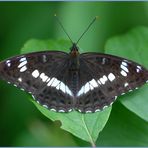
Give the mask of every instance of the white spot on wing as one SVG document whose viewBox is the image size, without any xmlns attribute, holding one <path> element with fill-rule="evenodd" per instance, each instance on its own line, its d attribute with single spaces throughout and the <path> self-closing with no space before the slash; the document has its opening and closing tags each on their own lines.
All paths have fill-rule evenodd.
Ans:
<svg viewBox="0 0 148 148">
<path fill-rule="evenodd" d="M 84 93 L 87 93 L 90 89 L 88 81 L 85 85 Z"/>
<path fill-rule="evenodd" d="M 86 113 L 92 113 L 92 111 L 91 110 L 87 110 Z"/>
<path fill-rule="evenodd" d="M 122 95 L 126 94 L 124 93 L 120 94 Z"/>
<path fill-rule="evenodd" d="M 108 80 L 106 76 L 104 75 L 103 77 L 99 79 L 103 85 L 104 84 L 105 84 L 107 80 Z"/>
<path fill-rule="evenodd" d="M 89 81 L 90 85 L 94 87 L 98 87 L 98 85 L 95 79 L 91 79 L 93 80 Z"/>
<path fill-rule="evenodd" d="M 64 110 L 60 110 L 57 112 L 66 112 Z"/>
<path fill-rule="evenodd" d="M 27 60 L 23 61 L 18 65 L 18 68 L 20 68 L 27 64 Z"/>
<path fill-rule="evenodd" d="M 46 80 L 47 84 L 50 80 L 50 78 L 49 78 Z"/>
<path fill-rule="evenodd" d="M 23 91 L 25 90 L 23 88 L 19 88 Z"/>
<path fill-rule="evenodd" d="M 59 80 L 55 78 L 52 84 L 51 85 L 52 87 L 56 87 L 60 82 Z"/>
<path fill-rule="evenodd" d="M 8 60 L 7 59 L 6 63 L 10 63 L 12 61 Z"/>
<path fill-rule="evenodd" d="M 105 75 L 103 77 L 96 81 L 97 80 L 93 79 L 91 80 L 81 87 L 82 88 L 78 91 L 77 96 L 79 96 L 83 94 L 85 94 L 89 91 L 95 89 L 95 87 L 98 87 L 100 85 L 105 84 L 108 79 Z"/>
<path fill-rule="evenodd" d="M 66 91 L 65 85 L 62 81 L 60 84 L 60 90 L 65 93 Z"/>
<path fill-rule="evenodd" d="M 89 86 L 92 91 L 94 88 L 89 82 L 90 85 Z"/>
<path fill-rule="evenodd" d="M 106 58 L 103 58 L 102 60 L 102 64 L 106 64 L 105 63 Z"/>
<path fill-rule="evenodd" d="M 126 82 L 124 85 L 124 87 L 127 87 L 129 84 Z"/>
<path fill-rule="evenodd" d="M 48 106 L 46 105 L 42 105 L 43 107 L 48 108 Z"/>
<path fill-rule="evenodd" d="M 114 102 L 111 102 L 110 105 L 111 106 Z"/>
<path fill-rule="evenodd" d="M 112 81 L 115 79 L 115 75 L 112 73 L 111 72 L 108 76 L 108 78 L 111 82 Z"/>
<path fill-rule="evenodd" d="M 16 86 L 18 85 L 14 84 L 15 87 L 18 87 Z"/>
<path fill-rule="evenodd" d="M 138 65 L 137 68 L 141 70 L 142 70 L 142 67 Z"/>
<path fill-rule="evenodd" d="M 47 85 L 48 86 L 50 86 L 53 82 L 55 78 L 54 76 L 49 82 Z"/>
<path fill-rule="evenodd" d="M 79 112 L 83 112 L 79 109 L 78 110 Z"/>
<path fill-rule="evenodd" d="M 100 109 L 96 109 L 95 112 L 101 111 L 100 110 Z"/>
<path fill-rule="evenodd" d="M 53 108 L 50 109 L 50 110 L 55 112 L 57 111 Z"/>
<path fill-rule="evenodd" d="M 18 61 L 22 62 L 27 60 L 26 57 L 23 57 Z"/>
<path fill-rule="evenodd" d="M 130 62 L 125 59 L 124 58 L 123 62 L 130 63 Z"/>
<path fill-rule="evenodd" d="M 22 78 L 21 77 L 17 79 L 19 80 L 17 81 L 22 82 Z"/>
<path fill-rule="evenodd" d="M 136 71 L 138 74 L 140 71 L 140 69 L 137 68 Z"/>
<path fill-rule="evenodd" d="M 28 67 L 24 66 L 20 69 L 20 72 L 23 72 L 27 70 L 27 68 Z"/>
<path fill-rule="evenodd" d="M 117 97 L 116 95 L 114 99 L 115 99 L 116 101 Z"/>
<path fill-rule="evenodd" d="M 72 110 L 73 109 L 69 109 L 68 112 L 71 112 Z"/>
<path fill-rule="evenodd" d="M 68 87 L 66 85 L 66 93 L 72 96 L 73 96 L 72 93 Z"/>
<path fill-rule="evenodd" d="M 127 75 L 127 73 L 123 70 L 122 69 L 120 73 L 122 73 L 120 74 L 126 77 Z"/>
<path fill-rule="evenodd" d="M 11 65 L 11 63 L 7 63 L 7 66 L 10 67 Z"/>
<path fill-rule="evenodd" d="M 40 74 L 40 78 L 41 78 L 44 83 L 49 77 L 44 74 L 46 73 L 42 73 Z"/>
<path fill-rule="evenodd" d="M 78 96 L 82 95 L 84 92 L 84 87 L 83 85 L 77 95 Z"/>
<path fill-rule="evenodd" d="M 6 63 L 9 68 L 11 65 L 11 61 L 9 60 L 7 60 Z"/>
<path fill-rule="evenodd" d="M 122 69 L 126 72 L 129 72 L 128 68 L 125 66 L 121 64 L 120 67 Z"/>
<path fill-rule="evenodd" d="M 85 85 L 82 86 L 81 89 L 78 91 L 77 96 L 79 96 L 85 93 L 86 94 L 88 91 L 95 89 L 95 87 L 98 87 L 99 85 L 98 84 L 99 83 L 101 85 L 103 83 L 104 85 L 106 81 L 109 80 L 107 78 L 105 75 L 102 78 L 100 78 L 101 80 L 96 81 L 95 79 L 93 79 L 88 82 Z M 100 81 L 102 81 L 102 83 Z M 99 82 L 97 83 L 97 82 Z"/>
<path fill-rule="evenodd" d="M 56 89 L 59 90 L 60 88 L 60 84 L 56 86 Z"/>
<path fill-rule="evenodd" d="M 124 60 L 121 64 L 121 65 L 128 66 L 126 62 Z"/>
<path fill-rule="evenodd" d="M 142 67 L 138 65 L 136 70 L 138 74 L 142 69 Z"/>
<path fill-rule="evenodd" d="M 32 74 L 33 77 L 36 78 L 39 76 L 39 71 L 37 69 L 33 71 Z"/>
<path fill-rule="evenodd" d="M 98 80 L 97 82 L 101 85 L 101 82 Z"/>
<path fill-rule="evenodd" d="M 35 101 L 36 99 L 33 94 L 32 97 Z"/>
<path fill-rule="evenodd" d="M 48 79 L 50 80 L 49 82 L 47 79 L 46 83 L 48 81 L 47 85 L 48 86 L 53 87 L 58 90 L 60 90 L 64 93 L 66 93 L 70 95 L 70 96 L 74 96 L 73 95 L 70 89 L 69 89 L 67 85 L 66 85 L 61 81 L 54 77 L 50 79 L 50 78 Z"/>
<path fill-rule="evenodd" d="M 47 63 L 47 59 L 46 55 L 44 55 L 42 56 L 44 64 L 46 61 Z"/>
<path fill-rule="evenodd" d="M 104 106 L 103 109 L 107 108 L 109 106 Z"/>
</svg>

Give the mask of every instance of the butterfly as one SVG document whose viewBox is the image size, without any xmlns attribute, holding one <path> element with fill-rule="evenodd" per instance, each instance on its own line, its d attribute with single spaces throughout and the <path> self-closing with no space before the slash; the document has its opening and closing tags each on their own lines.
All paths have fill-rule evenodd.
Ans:
<svg viewBox="0 0 148 148">
<path fill-rule="evenodd" d="M 73 43 L 69 53 L 64 52 L 60 51 L 44 51 L 25 54 L 13 57 L 0 62 L 0 78 L 27 92 L 31 94 L 36 102 L 48 109 L 53 111 L 62 112 L 69 112 L 73 110 L 76 110 L 83 113 L 96 112 L 102 110 L 107 107 L 111 105 L 116 100 L 117 96 L 123 95 L 125 93 L 133 90 L 139 87 L 148 82 L 148 70 L 141 65 L 135 62 L 119 57 L 111 55 L 91 52 L 84 53 L 80 54 L 77 45 L 77 43 Z"/>
</svg>

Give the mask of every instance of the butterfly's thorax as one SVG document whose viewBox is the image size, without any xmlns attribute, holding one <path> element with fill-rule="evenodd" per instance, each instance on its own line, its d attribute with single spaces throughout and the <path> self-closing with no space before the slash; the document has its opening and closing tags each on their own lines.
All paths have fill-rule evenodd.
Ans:
<svg viewBox="0 0 148 148">
<path fill-rule="evenodd" d="M 71 55 L 73 54 L 70 55 L 69 68 L 70 71 L 78 71 L 79 69 L 79 53 L 76 55 Z M 75 54 L 75 53 L 74 52 L 74 54 Z"/>
<path fill-rule="evenodd" d="M 79 69 L 79 54 L 77 46 L 74 44 L 71 49 L 70 56 L 69 61 L 70 59 L 69 64 L 69 70 L 72 71 L 78 71 Z"/>
<path fill-rule="evenodd" d="M 72 89 L 74 93 L 75 96 L 76 94 L 76 93 L 78 90 L 77 91 L 78 87 L 79 73 L 80 64 L 79 59 L 79 52 L 77 47 L 74 43 L 71 49 L 71 52 L 69 54 L 69 72 L 71 83 Z"/>
</svg>

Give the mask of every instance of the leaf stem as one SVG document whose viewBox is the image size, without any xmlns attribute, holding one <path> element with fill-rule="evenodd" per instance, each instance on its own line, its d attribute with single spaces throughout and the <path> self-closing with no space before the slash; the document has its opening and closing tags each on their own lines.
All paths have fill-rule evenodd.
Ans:
<svg viewBox="0 0 148 148">
<path fill-rule="evenodd" d="M 82 113 L 82 121 L 84 125 L 84 127 L 90 139 L 90 142 L 93 148 L 94 147 L 95 148 L 96 146 L 94 141 L 91 136 L 90 132 L 85 122 L 84 115 Z"/>
</svg>

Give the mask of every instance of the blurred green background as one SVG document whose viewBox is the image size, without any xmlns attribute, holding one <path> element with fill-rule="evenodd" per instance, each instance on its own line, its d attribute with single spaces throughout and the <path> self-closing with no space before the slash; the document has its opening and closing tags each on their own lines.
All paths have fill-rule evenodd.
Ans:
<svg viewBox="0 0 148 148">
<path fill-rule="evenodd" d="M 148 26 L 148 2 L 0 2 L 0 60 L 19 54 L 21 49 L 26 41 L 32 38 L 41 39 L 67 39 L 67 38 L 53 16 L 56 13 L 62 22 L 67 31 L 73 40 L 76 41 L 95 15 L 99 16 L 99 20 L 91 28 L 79 43 L 82 52 L 89 51 L 94 51 L 103 52 L 105 43 L 110 37 L 125 33 L 132 28 L 140 25 Z M 62 130 L 59 128 L 60 124 L 58 121 L 54 123 L 42 115 L 28 99 L 28 94 L 25 93 L 10 85 L 8 85 L 4 82 L 0 80 L 0 146 L 89 146 L 90 144 L 75 137 L 67 132 Z M 117 101 L 114 105 L 109 121 L 103 131 L 101 132 L 97 142 L 97 146 L 135 146 L 133 142 L 127 142 L 125 137 L 121 136 L 123 125 L 127 124 L 129 120 L 129 115 L 132 120 L 138 117 L 126 109 Z M 138 119 L 139 124 L 143 124 L 146 126 L 141 119 Z M 121 143 L 116 139 L 120 138 L 125 142 Z M 115 106 L 119 106 L 121 110 L 116 110 Z M 142 141 L 141 146 L 146 145 L 145 141 Z M 120 115 L 121 111 L 123 115 L 122 120 Z M 117 133 L 113 131 L 118 130 Z"/>
</svg>

